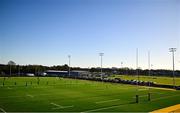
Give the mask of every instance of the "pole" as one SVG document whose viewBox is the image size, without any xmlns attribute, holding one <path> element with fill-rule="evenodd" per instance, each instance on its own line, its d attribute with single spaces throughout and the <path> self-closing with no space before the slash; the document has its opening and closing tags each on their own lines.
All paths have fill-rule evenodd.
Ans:
<svg viewBox="0 0 180 113">
<path fill-rule="evenodd" d="M 137 84 L 136 95 L 136 103 L 139 103 L 139 99 L 138 90 L 138 84 L 139 80 L 138 67 L 138 47 L 136 50 L 136 74 L 138 78 Z"/>
<path fill-rule="evenodd" d="M 20 64 L 18 70 L 18 74 L 20 77 Z"/>
<path fill-rule="evenodd" d="M 150 51 L 148 51 L 148 74 L 150 79 L 150 69 L 151 71 L 150 66 Z M 149 102 L 151 100 L 150 93 L 150 80 L 148 84 L 149 86 L 148 99 Z"/>
<path fill-rule="evenodd" d="M 69 61 L 69 78 L 70 76 L 70 63 L 71 57 L 72 56 L 68 55 Z"/>
<path fill-rule="evenodd" d="M 102 76 L 102 59 L 103 61 L 102 56 L 105 54 L 103 53 L 99 53 L 99 54 L 101 58 L 101 81 L 103 77 Z"/>
<path fill-rule="evenodd" d="M 138 82 L 139 82 L 139 78 L 138 69 L 138 47 L 136 50 L 136 73 L 138 78 Z M 138 83 L 137 84 L 138 86 Z"/>
<path fill-rule="evenodd" d="M 102 78 L 102 55 L 101 57 L 101 80 Z"/>
<path fill-rule="evenodd" d="M 121 62 L 121 68 L 123 68 L 123 62 Z"/>
<path fill-rule="evenodd" d="M 11 76 L 11 63 L 10 65 L 10 78 Z"/>
<path fill-rule="evenodd" d="M 172 52 L 172 58 L 173 68 L 173 88 L 175 89 L 176 88 L 175 85 L 175 71 L 174 70 L 175 70 L 174 57 L 174 53 L 176 50 L 176 48 L 169 48 L 169 51 Z"/>
<path fill-rule="evenodd" d="M 172 52 L 173 64 L 173 85 L 175 89 L 175 77 L 174 66 L 175 68 L 174 63 L 174 51 Z"/>
<path fill-rule="evenodd" d="M 148 51 L 148 74 L 150 78 L 150 70 L 151 72 L 150 67 L 150 51 Z"/>
</svg>

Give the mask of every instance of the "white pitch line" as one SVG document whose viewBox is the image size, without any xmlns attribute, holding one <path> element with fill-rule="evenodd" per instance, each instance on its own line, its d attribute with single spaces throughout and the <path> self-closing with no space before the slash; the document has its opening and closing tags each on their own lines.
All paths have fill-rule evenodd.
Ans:
<svg viewBox="0 0 180 113">
<path fill-rule="evenodd" d="M 7 87 L 7 89 L 11 89 L 13 88 Z"/>
<path fill-rule="evenodd" d="M 169 88 L 165 88 L 153 87 L 148 87 L 152 89 L 157 89 L 170 91 L 175 91 L 177 90 Z"/>
<path fill-rule="evenodd" d="M 0 112 L 1 110 L 3 113 L 7 113 L 6 112 L 4 109 L 0 108 Z"/>
<path fill-rule="evenodd" d="M 97 104 L 109 102 L 121 100 L 119 99 L 115 99 L 113 100 L 108 100 L 104 101 L 94 102 Z"/>
<path fill-rule="evenodd" d="M 113 108 L 115 108 L 123 105 L 117 105 L 113 106 L 107 107 L 96 109 L 85 111 L 86 112 L 93 112 L 97 111 L 102 110 Z M 85 112 L 80 112 L 83 113 Z"/>
<path fill-rule="evenodd" d="M 138 89 L 138 91 L 142 91 L 147 90 L 149 89 Z"/>
<path fill-rule="evenodd" d="M 151 92 L 151 94 L 158 94 L 163 95 L 161 94 L 165 94 L 167 93 L 163 93 L 155 92 Z"/>
<path fill-rule="evenodd" d="M 26 95 L 29 97 L 34 98 L 34 96 L 29 94 Z"/>
<path fill-rule="evenodd" d="M 138 97 L 147 97 L 149 95 L 141 95 Z M 135 98 L 137 97 L 132 97 Z"/>
<path fill-rule="evenodd" d="M 30 95 L 26 95 L 22 96 L 12 96 L 0 97 L 0 99 L 3 98 L 20 98 L 25 96 L 29 96 L 30 98 Z M 40 96 L 53 95 L 51 94 L 41 94 L 37 95 L 34 96 Z M 33 96 L 34 97 L 32 94 L 31 97 Z"/>
<path fill-rule="evenodd" d="M 3 98 L 13 98 L 24 97 L 22 96 L 8 96 L 6 97 L 0 97 L 0 99 Z"/>
<path fill-rule="evenodd" d="M 173 97 L 180 96 L 180 95 L 172 95 L 172 96 L 160 97 L 161 98 L 152 99 L 152 101 L 154 101 L 162 99 L 169 98 Z"/>
<path fill-rule="evenodd" d="M 63 106 L 55 108 L 51 108 L 55 110 L 56 109 L 63 109 L 67 108 L 74 107 L 73 105 L 69 106 L 64 106 L 63 108 Z"/>
<path fill-rule="evenodd" d="M 53 103 L 49 103 L 55 106 L 57 107 L 55 108 L 51 108 L 55 110 L 56 109 L 62 109 L 66 108 L 75 107 L 73 105 L 69 106 L 62 106 L 58 104 L 51 102 Z"/>
<path fill-rule="evenodd" d="M 58 107 L 62 107 L 61 106 L 55 103 L 49 103 L 51 104 Z"/>
</svg>

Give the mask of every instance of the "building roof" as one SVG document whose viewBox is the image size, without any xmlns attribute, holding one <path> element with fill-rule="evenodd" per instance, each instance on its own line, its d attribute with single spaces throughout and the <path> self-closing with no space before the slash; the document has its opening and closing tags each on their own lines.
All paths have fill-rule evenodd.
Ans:
<svg viewBox="0 0 180 113">
<path fill-rule="evenodd" d="M 69 71 L 65 71 L 53 70 L 48 70 L 45 72 L 67 72 Z"/>
</svg>

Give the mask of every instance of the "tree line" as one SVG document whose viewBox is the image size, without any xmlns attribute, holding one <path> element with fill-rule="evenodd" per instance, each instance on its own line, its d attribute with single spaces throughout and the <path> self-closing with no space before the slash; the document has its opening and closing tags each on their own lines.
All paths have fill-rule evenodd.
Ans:
<svg viewBox="0 0 180 113">
<path fill-rule="evenodd" d="M 36 65 L 17 65 L 12 61 L 11 63 L 11 61 L 7 63 L 9 64 L 0 64 L 0 75 L 3 76 L 7 76 L 11 74 L 12 76 L 16 76 L 21 75 L 23 76 L 27 74 L 28 73 L 33 73 L 35 75 L 41 75 L 41 73 L 46 72 L 48 70 L 52 70 L 67 71 L 69 70 L 69 66 L 67 64 L 54 66 L 50 66 Z M 147 75 L 149 74 L 149 70 L 145 69 L 146 70 L 141 69 L 135 70 L 137 69 L 125 68 L 103 68 L 103 72 L 106 73 L 113 75 L 112 74 L 129 75 L 136 75 L 138 70 L 138 74 L 141 75 Z M 156 69 L 158 70 L 151 70 L 150 73 L 151 75 L 168 76 L 172 76 L 172 70 Z M 72 70 L 87 71 L 92 73 L 95 72 L 100 72 L 101 70 L 101 68 L 100 67 L 94 68 L 85 68 L 75 67 L 71 67 L 71 72 Z M 176 70 L 175 73 L 176 76 L 179 77 L 180 77 L 180 70 Z"/>
</svg>

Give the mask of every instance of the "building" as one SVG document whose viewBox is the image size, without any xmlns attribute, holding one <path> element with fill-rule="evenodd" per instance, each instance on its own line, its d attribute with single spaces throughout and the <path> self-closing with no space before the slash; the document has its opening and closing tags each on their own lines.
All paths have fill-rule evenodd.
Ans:
<svg viewBox="0 0 180 113">
<path fill-rule="evenodd" d="M 69 77 L 69 71 L 64 71 L 52 70 L 48 70 L 44 73 L 46 73 L 46 76 L 58 76 L 67 77 L 65 76 Z M 70 77 L 81 76 L 86 75 L 89 73 L 86 71 L 71 71 L 70 73 Z"/>
<path fill-rule="evenodd" d="M 68 71 L 64 71 L 52 70 L 48 70 L 44 73 L 46 73 L 46 76 L 64 76 L 68 75 Z"/>
</svg>

